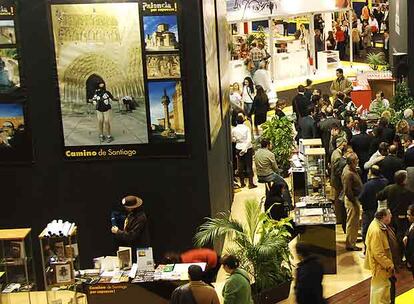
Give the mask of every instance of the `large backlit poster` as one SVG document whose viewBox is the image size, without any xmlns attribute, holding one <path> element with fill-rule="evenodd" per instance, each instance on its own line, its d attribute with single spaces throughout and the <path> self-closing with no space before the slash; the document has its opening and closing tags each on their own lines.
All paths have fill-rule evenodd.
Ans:
<svg viewBox="0 0 414 304">
<path fill-rule="evenodd" d="M 124 146 L 148 143 L 148 133 L 141 47 L 139 11 L 137 3 L 96 3 L 92 4 L 52 4 L 51 12 L 59 88 L 65 148 L 65 156 L 69 158 L 79 156 L 79 152 L 88 152 L 92 156 L 98 153 L 130 153 L 127 148 L 119 149 L 115 146 Z M 95 149 L 83 149 L 94 145 Z M 104 149 L 105 146 L 112 146 L 112 149 Z"/>
<path fill-rule="evenodd" d="M 210 144 L 213 145 L 216 140 L 222 124 L 222 118 L 220 96 L 220 84 L 219 75 L 218 58 L 217 35 L 215 0 L 202 0 L 203 8 L 204 39 L 205 53 L 205 58 L 207 89 L 210 136 Z"/>
<path fill-rule="evenodd" d="M 27 103 L 27 96 L 21 88 L 20 73 L 19 39 L 17 22 L 15 0 L 0 0 L 0 164 L 5 165 L 12 163 L 25 163 L 33 161 L 32 143 L 28 126 Z"/>
</svg>

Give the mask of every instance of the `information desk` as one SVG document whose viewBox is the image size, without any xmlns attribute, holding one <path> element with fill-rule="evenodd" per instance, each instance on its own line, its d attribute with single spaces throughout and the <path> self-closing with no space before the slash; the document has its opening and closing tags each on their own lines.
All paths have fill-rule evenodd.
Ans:
<svg viewBox="0 0 414 304">
<path fill-rule="evenodd" d="M 336 217 L 331 203 L 322 197 L 318 198 L 302 198 L 302 202 L 297 204 L 298 207 L 294 211 L 294 217 L 295 229 L 298 234 L 298 240 L 309 245 L 313 254 L 319 257 L 324 269 L 325 274 L 337 274 L 336 243 Z"/>
<path fill-rule="evenodd" d="M 128 283 L 120 283 L 114 284 L 108 283 L 89 285 L 85 285 L 85 292 L 87 296 L 88 304 L 133 304 L 140 303 L 163 304 L 168 304 L 170 300 L 173 291 L 179 286 L 188 283 L 185 281 L 155 281 L 153 282 L 147 282 L 134 284 Z"/>
<path fill-rule="evenodd" d="M 110 272 L 104 272 L 90 280 L 87 280 L 87 276 L 83 276 L 83 291 L 87 296 L 88 304 L 116 304 L 120 303 L 125 304 L 132 304 L 137 303 L 137 298 L 142 303 L 161 304 L 168 303 L 174 290 L 178 287 L 189 282 L 188 273 L 188 268 L 192 265 L 198 265 L 204 270 L 207 263 L 179 263 L 177 264 L 160 265 L 155 269 L 141 269 L 136 272 L 132 270 L 130 271 L 114 271 L 112 278 L 108 276 Z M 125 273 L 129 273 L 127 277 Z M 93 284 L 90 282 L 98 282 Z"/>
<path fill-rule="evenodd" d="M 369 72 L 361 73 L 354 77 L 350 77 L 349 80 L 351 80 L 353 84 L 353 90 L 351 93 L 351 97 L 357 107 L 362 105 L 364 110 L 369 108 L 371 101 L 375 98 L 375 94 L 379 91 L 383 91 L 384 95 L 386 99 L 390 99 L 394 96 L 395 92 L 395 80 L 392 76 L 391 72 L 387 71 L 371 71 Z"/>
</svg>

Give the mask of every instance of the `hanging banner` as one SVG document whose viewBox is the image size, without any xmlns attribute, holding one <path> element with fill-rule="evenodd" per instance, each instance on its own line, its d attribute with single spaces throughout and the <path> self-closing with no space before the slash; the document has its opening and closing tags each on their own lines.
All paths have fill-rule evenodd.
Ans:
<svg viewBox="0 0 414 304">
<path fill-rule="evenodd" d="M 323 12 L 334 11 L 351 8 L 351 0 L 253 0 L 255 1 L 247 0 L 227 0 L 227 17 L 230 22 L 244 21 L 274 17 L 279 17 L 291 15 L 297 15 L 315 12 Z"/>
</svg>

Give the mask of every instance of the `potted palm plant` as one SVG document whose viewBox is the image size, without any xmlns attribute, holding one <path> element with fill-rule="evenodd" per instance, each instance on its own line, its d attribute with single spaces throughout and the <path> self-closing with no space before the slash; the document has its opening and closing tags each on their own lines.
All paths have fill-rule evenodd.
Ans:
<svg viewBox="0 0 414 304">
<path fill-rule="evenodd" d="M 290 223 L 290 218 L 283 219 L 280 221 L 273 220 L 270 216 L 269 211 L 262 211 L 261 206 L 256 200 L 246 200 L 245 205 L 246 223 L 243 223 L 233 218 L 228 211 L 221 213 L 215 218 L 207 218 L 206 222 L 200 226 L 199 230 L 195 236 L 195 246 L 206 246 L 225 237 L 233 245 L 225 252 L 234 255 L 240 260 L 241 267 L 248 272 L 253 279 L 254 283 L 252 286 L 253 297 L 256 304 L 276 303 L 285 299 L 289 296 L 292 274 L 291 254 L 288 245 L 291 238 L 291 234 L 288 230 L 292 227 Z"/>
<path fill-rule="evenodd" d="M 372 69 L 374 70 L 378 70 L 379 66 L 383 66 L 387 64 L 386 60 L 385 59 L 385 54 L 382 52 L 378 53 L 368 53 L 367 56 L 367 62 Z"/>
</svg>

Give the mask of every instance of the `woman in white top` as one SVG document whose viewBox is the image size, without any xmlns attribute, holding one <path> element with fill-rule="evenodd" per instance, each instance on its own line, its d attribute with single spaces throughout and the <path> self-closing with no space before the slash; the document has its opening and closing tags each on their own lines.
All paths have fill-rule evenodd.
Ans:
<svg viewBox="0 0 414 304">
<path fill-rule="evenodd" d="M 250 116 L 250 114 L 252 107 L 255 94 L 254 84 L 252 78 L 250 77 L 246 77 L 243 82 L 242 99 L 243 107 L 244 111 L 247 116 Z"/>
<path fill-rule="evenodd" d="M 233 128 L 231 132 L 233 144 L 234 142 L 237 155 L 237 167 L 238 175 L 242 188 L 246 186 L 245 179 L 248 179 L 249 184 L 249 188 L 252 189 L 257 187 L 253 181 L 253 149 L 252 142 L 251 129 L 247 126 L 245 122 L 245 118 L 241 112 L 237 118 L 237 126 Z"/>
</svg>

